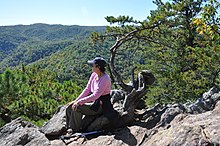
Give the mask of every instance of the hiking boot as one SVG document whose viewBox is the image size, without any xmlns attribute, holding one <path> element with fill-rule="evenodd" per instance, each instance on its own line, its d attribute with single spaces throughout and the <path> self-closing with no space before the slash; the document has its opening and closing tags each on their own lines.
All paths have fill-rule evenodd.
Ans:
<svg viewBox="0 0 220 146">
<path fill-rule="evenodd" d="M 73 130 L 71 129 L 67 129 L 67 133 L 65 134 L 71 135 L 73 132 Z"/>
</svg>

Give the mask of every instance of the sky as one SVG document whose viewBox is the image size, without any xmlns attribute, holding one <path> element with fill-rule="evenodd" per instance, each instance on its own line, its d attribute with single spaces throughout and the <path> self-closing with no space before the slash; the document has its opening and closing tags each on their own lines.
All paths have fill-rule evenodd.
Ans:
<svg viewBox="0 0 220 146">
<path fill-rule="evenodd" d="M 96 26 L 104 26 L 109 24 L 105 19 L 106 16 L 114 16 L 116 17 L 120 15 L 126 15 L 133 16 L 134 19 L 139 20 L 144 20 L 150 14 L 150 10 L 156 9 L 156 5 L 152 3 L 152 0 L 0 0 L 0 26 L 12 25 L 16 25 L 20 24 L 27 25 L 37 23 L 55 24 L 70 25 Z"/>
</svg>

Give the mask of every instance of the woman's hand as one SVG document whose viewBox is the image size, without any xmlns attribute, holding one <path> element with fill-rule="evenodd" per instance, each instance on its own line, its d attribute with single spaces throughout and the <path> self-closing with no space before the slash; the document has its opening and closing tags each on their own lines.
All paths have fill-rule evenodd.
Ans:
<svg viewBox="0 0 220 146">
<path fill-rule="evenodd" d="M 73 111 L 76 111 L 78 106 L 79 106 L 79 105 L 78 101 L 77 101 L 73 103 L 72 106 Z"/>
<path fill-rule="evenodd" d="M 78 101 L 76 99 L 72 101 L 68 103 L 67 102 L 67 106 L 68 106 Z"/>
</svg>

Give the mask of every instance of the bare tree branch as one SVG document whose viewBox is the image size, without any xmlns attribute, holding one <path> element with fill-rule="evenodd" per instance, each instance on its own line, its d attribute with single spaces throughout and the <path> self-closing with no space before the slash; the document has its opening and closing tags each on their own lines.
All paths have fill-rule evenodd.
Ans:
<svg viewBox="0 0 220 146">
<path fill-rule="evenodd" d="M 126 84 L 124 82 L 120 74 L 116 71 L 115 64 L 114 62 L 116 53 L 118 48 L 124 43 L 134 38 L 135 38 L 135 34 L 140 32 L 144 30 L 151 29 L 155 28 L 155 27 L 159 26 L 160 23 L 157 23 L 151 26 L 140 28 L 138 28 L 126 34 L 120 38 L 117 38 L 116 42 L 115 43 L 110 49 L 111 54 L 110 61 L 110 65 L 112 72 L 120 86 L 122 87 L 122 89 L 128 92 L 131 92 L 133 88 L 133 87 Z"/>
</svg>

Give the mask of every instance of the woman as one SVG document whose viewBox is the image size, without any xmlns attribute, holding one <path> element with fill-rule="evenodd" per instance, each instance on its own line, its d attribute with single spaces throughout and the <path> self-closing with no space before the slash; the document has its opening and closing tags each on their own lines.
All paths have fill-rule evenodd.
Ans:
<svg viewBox="0 0 220 146">
<path fill-rule="evenodd" d="M 98 115 L 103 113 L 107 117 L 109 118 L 109 112 L 113 111 L 113 109 L 112 105 L 110 101 L 111 79 L 110 78 L 105 72 L 105 68 L 107 64 L 105 60 L 101 57 L 97 57 L 94 59 L 87 62 L 92 65 L 92 69 L 93 73 L 91 75 L 86 87 L 83 91 L 79 96 L 79 97 L 70 103 L 69 104 L 66 110 L 66 119 L 67 129 L 71 129 L 75 132 L 82 130 L 83 126 L 82 119 L 83 115 Z"/>
</svg>

